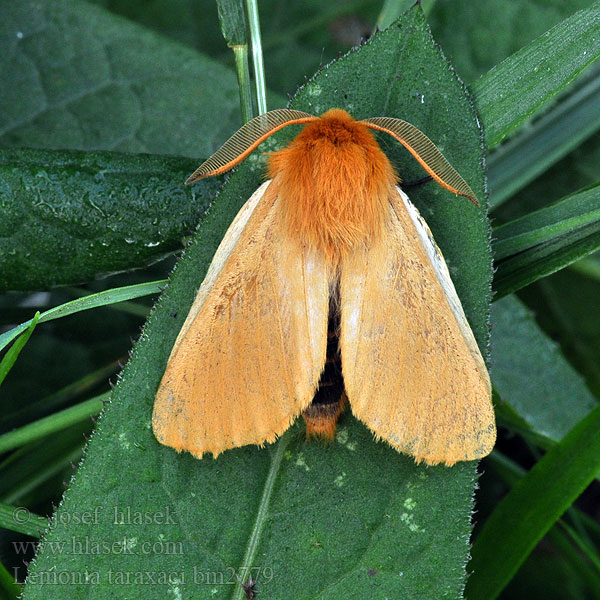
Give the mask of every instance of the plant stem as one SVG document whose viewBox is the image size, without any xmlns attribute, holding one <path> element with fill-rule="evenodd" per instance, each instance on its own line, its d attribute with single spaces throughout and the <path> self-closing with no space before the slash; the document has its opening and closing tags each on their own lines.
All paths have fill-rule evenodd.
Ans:
<svg viewBox="0 0 600 600">
<path fill-rule="evenodd" d="M 239 45 L 231 47 L 234 53 L 236 71 L 238 82 L 238 86 L 240 98 L 240 104 L 243 122 L 246 123 L 254 117 L 253 110 L 249 69 L 248 58 L 248 49 L 247 45 Z"/>
<path fill-rule="evenodd" d="M 258 114 L 262 114 L 267 112 L 266 90 L 262 50 L 261 39 L 260 24 L 258 11 L 257 0 L 246 0 L 247 13 L 253 63 L 257 102 Z"/>
</svg>

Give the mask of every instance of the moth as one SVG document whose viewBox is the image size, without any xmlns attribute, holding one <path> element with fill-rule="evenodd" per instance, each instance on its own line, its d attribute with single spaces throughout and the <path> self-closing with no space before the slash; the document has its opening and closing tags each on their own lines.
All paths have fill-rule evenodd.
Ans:
<svg viewBox="0 0 600 600">
<path fill-rule="evenodd" d="M 268 178 L 243 205 L 220 244 L 172 350 L 155 399 L 152 423 L 157 441 L 180 451 L 185 450 L 197 457 L 245 445 L 273 442 L 302 414 L 306 422 L 307 435 L 332 439 L 344 403 L 376 436 L 398 450 L 430 465 L 482 458 L 492 450 L 496 434 L 489 376 L 442 256 L 425 221 L 399 186 L 399 178 L 372 132 L 385 132 L 403 144 L 439 185 L 478 204 L 475 194 L 426 135 L 405 120 L 383 117 L 357 121 L 342 109 L 332 109 L 318 117 L 296 110 L 273 110 L 249 121 L 191 175 L 186 183 L 226 172 L 241 162 L 273 133 L 292 124 L 305 126 L 290 144 L 268 156 Z"/>
</svg>

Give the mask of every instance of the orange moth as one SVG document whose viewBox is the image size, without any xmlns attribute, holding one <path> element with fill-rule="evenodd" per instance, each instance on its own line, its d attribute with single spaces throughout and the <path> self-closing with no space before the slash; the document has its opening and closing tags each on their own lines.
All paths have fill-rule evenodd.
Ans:
<svg viewBox="0 0 600 600">
<path fill-rule="evenodd" d="M 189 177 L 188 182 L 229 171 L 276 131 L 296 123 L 305 127 L 288 146 L 269 155 L 268 178 L 243 206 L 221 242 L 173 348 L 156 397 L 153 414 L 153 430 L 159 442 L 200 458 L 208 451 L 215 456 L 229 448 L 275 441 L 301 413 L 307 424 L 307 434 L 332 439 L 337 419 L 347 400 L 353 414 L 392 447 L 430 465 L 477 459 L 490 453 L 496 438 L 489 376 L 441 254 L 426 223 L 398 185 L 399 179 L 371 131 L 387 133 L 403 144 L 439 185 L 478 204 L 473 191 L 421 130 L 397 118 L 375 118 L 356 121 L 342 109 L 333 109 L 317 117 L 298 111 L 285 109 L 268 112 L 248 122 Z"/>
</svg>

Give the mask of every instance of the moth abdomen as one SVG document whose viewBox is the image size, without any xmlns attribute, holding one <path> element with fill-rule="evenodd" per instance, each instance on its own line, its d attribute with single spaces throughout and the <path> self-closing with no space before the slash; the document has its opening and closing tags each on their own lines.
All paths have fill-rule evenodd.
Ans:
<svg viewBox="0 0 600 600">
<path fill-rule="evenodd" d="M 339 339 L 340 317 L 337 303 L 333 299 L 330 303 L 328 326 L 326 358 L 325 365 L 320 377 L 318 386 L 311 404 L 303 412 L 303 417 L 306 423 L 306 439 L 314 438 L 323 439 L 327 441 L 332 441 L 335 435 L 337 421 L 343 410 L 346 403 L 342 370 L 341 355 L 339 349 Z"/>
</svg>

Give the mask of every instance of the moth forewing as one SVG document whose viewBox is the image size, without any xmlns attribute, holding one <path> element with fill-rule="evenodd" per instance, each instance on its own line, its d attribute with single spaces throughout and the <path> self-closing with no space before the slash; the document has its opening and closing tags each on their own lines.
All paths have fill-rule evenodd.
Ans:
<svg viewBox="0 0 600 600">
<path fill-rule="evenodd" d="M 196 294 L 193 304 L 175 342 L 171 355 L 175 353 L 191 324 L 204 303 L 216 280 L 222 271 L 227 260 L 230 256 L 256 207 L 263 197 L 270 182 L 266 181 L 259 187 L 245 203 L 235 217 L 222 240 L 210 264 L 204 279 Z"/>
<path fill-rule="evenodd" d="M 445 260 L 433 237 L 431 230 L 407 195 L 398 187 L 399 193 L 424 247 L 444 292 L 445 296 L 460 328 L 461 332 L 482 377 L 487 383 L 488 391 L 491 396 L 491 384 L 486 366 L 465 314 L 452 280 Z"/>
<path fill-rule="evenodd" d="M 379 436 L 396 448 L 430 464 L 444 463 L 450 465 L 459 460 L 473 460 L 489 453 L 495 440 L 495 427 L 487 373 L 441 255 L 421 221 L 416 208 L 407 209 L 408 197 L 396 192 L 390 199 L 389 213 L 383 236 L 371 246 L 360 247 L 342 264 L 340 285 L 341 297 L 341 348 L 344 382 L 352 412 Z"/>
<path fill-rule="evenodd" d="M 228 231 L 217 253 L 171 354 L 156 397 L 153 418 L 153 428 L 158 441 L 179 450 L 187 450 L 199 458 L 207 451 L 217 455 L 228 448 L 274 441 L 312 400 L 325 359 L 329 294 L 329 266 L 310 248 L 302 248 L 281 226 L 277 195 L 271 192 L 267 181 L 247 203 Z"/>
</svg>

